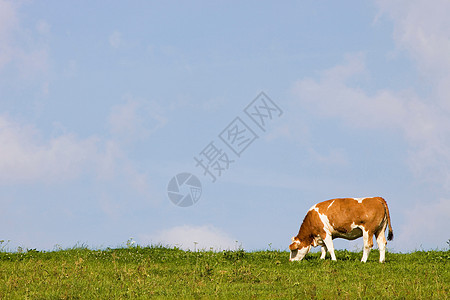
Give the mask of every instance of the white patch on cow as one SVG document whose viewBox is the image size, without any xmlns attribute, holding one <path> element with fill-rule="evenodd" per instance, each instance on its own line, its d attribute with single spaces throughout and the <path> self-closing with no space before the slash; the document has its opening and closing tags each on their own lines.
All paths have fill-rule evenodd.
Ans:
<svg viewBox="0 0 450 300">
<path fill-rule="evenodd" d="M 364 243 L 363 256 L 361 260 L 361 262 L 366 262 L 368 258 L 371 248 L 371 246 L 369 246 L 369 239 L 371 238 L 368 233 L 367 231 L 363 230 L 363 239 Z"/>
<path fill-rule="evenodd" d="M 333 230 L 333 228 L 330 223 L 328 217 L 324 214 L 319 213 L 318 208 L 316 207 L 314 207 L 314 210 L 318 213 L 319 217 L 322 222 L 324 226 L 324 229 L 327 234 L 331 234 Z"/>
<path fill-rule="evenodd" d="M 316 204 L 315 205 L 311 207 L 308 211 L 315 210 L 317 211 Z"/>
<path fill-rule="evenodd" d="M 317 244 L 321 245 L 325 245 L 326 249 L 329 251 L 332 260 L 336 261 L 336 257 L 334 251 L 334 246 L 332 241 L 333 237 L 332 238 L 332 233 L 334 230 L 333 226 L 330 223 L 328 217 L 324 214 L 319 213 L 318 208 L 314 208 L 318 214 L 321 221 L 324 226 L 323 228 L 326 233 L 326 236 L 324 240 L 318 238 L 315 238 L 315 242 L 317 239 Z"/>
<path fill-rule="evenodd" d="M 334 262 L 335 261 L 337 260 L 334 252 L 334 246 L 332 240 L 333 239 L 332 236 L 327 234 L 325 239 L 324 241 L 325 245 L 331 256 L 331 258 Z"/>
<path fill-rule="evenodd" d="M 334 199 L 331 204 L 328 204 L 330 205 L 326 208 L 328 209 L 334 204 L 335 200 Z"/>
<path fill-rule="evenodd" d="M 380 254 L 380 258 L 379 259 L 380 263 L 383 263 L 385 260 L 386 238 L 385 240 L 384 230 L 383 230 L 376 239 L 378 246 Z"/>
<path fill-rule="evenodd" d="M 357 203 L 362 203 L 363 200 L 367 198 L 368 197 L 363 197 L 365 198 L 352 198 L 357 201 L 359 202 Z"/>
<path fill-rule="evenodd" d="M 327 249 L 325 245 L 324 244 L 321 248 L 321 255 L 320 259 L 325 259 L 326 255 Z"/>
<path fill-rule="evenodd" d="M 305 247 L 292 251 L 291 252 L 290 261 L 299 261 L 303 259 L 310 250 L 311 249 L 311 245 Z"/>
</svg>

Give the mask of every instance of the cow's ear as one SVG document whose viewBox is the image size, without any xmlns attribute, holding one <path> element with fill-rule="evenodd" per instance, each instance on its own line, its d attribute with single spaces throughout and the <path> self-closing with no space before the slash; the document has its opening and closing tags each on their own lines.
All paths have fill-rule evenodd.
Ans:
<svg viewBox="0 0 450 300">
<path fill-rule="evenodd" d="M 295 237 L 296 236 L 292 237 L 292 242 L 295 242 Z"/>
</svg>

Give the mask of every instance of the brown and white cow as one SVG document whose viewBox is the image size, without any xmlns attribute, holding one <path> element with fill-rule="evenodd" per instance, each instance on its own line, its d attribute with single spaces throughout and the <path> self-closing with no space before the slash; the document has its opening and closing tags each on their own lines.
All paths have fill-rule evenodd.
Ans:
<svg viewBox="0 0 450 300">
<path fill-rule="evenodd" d="M 321 259 L 325 259 L 326 251 L 329 251 L 332 260 L 336 260 L 333 243 L 333 238 L 341 238 L 352 240 L 363 236 L 364 242 L 364 246 L 362 262 L 366 262 L 370 251 L 373 245 L 373 235 L 375 235 L 380 253 L 380 262 L 385 262 L 385 250 L 386 244 L 385 231 L 388 224 L 389 229 L 388 240 L 393 240 L 393 230 L 392 230 L 388 207 L 386 201 L 380 197 L 374 197 L 370 198 L 341 198 L 328 200 L 317 204 L 310 208 L 301 225 L 298 235 L 292 238 L 292 243 L 289 247 L 290 251 L 290 261 L 297 261 L 303 259 L 306 254 L 310 251 L 311 247 L 321 246 Z"/>
</svg>

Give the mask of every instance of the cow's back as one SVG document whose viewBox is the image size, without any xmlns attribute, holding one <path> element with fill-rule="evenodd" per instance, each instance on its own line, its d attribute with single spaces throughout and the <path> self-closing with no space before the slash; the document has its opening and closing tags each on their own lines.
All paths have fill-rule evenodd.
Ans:
<svg viewBox="0 0 450 300">
<path fill-rule="evenodd" d="M 375 231 L 380 227 L 385 217 L 385 212 L 384 199 L 379 197 L 375 197 L 371 198 L 341 198 L 328 200 L 317 204 L 314 207 L 316 211 L 320 214 L 327 216 L 329 222 L 335 231 L 342 233 L 350 232 L 355 225 L 360 226 L 364 226 L 366 230 Z"/>
</svg>

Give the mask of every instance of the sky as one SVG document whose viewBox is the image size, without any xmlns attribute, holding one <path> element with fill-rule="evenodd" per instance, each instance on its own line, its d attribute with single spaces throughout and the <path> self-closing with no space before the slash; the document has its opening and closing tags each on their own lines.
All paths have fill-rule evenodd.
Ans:
<svg viewBox="0 0 450 300">
<path fill-rule="evenodd" d="M 132 241 L 140 245 L 165 245 L 189 249 L 287 250 L 292 236 L 296 235 L 307 211 L 314 204 L 331 198 L 381 196 L 388 202 L 395 238 L 388 245 L 388 251 L 404 252 L 448 248 L 450 220 L 450 27 L 450 1 L 436 0 L 431 6 L 426 0 L 376 1 L 286 1 L 282 4 L 268 1 L 179 1 L 0 1 L 0 237 L 2 250 L 29 249 L 50 250 L 83 245 L 93 248 L 120 247 Z M 172 202 L 168 191 L 179 185 L 181 197 L 195 191 L 193 205 L 183 207 Z M 354 241 L 335 240 L 335 249 L 362 249 L 362 239 Z M 195 180 L 183 185 L 184 177 L 183 173 Z"/>
</svg>

